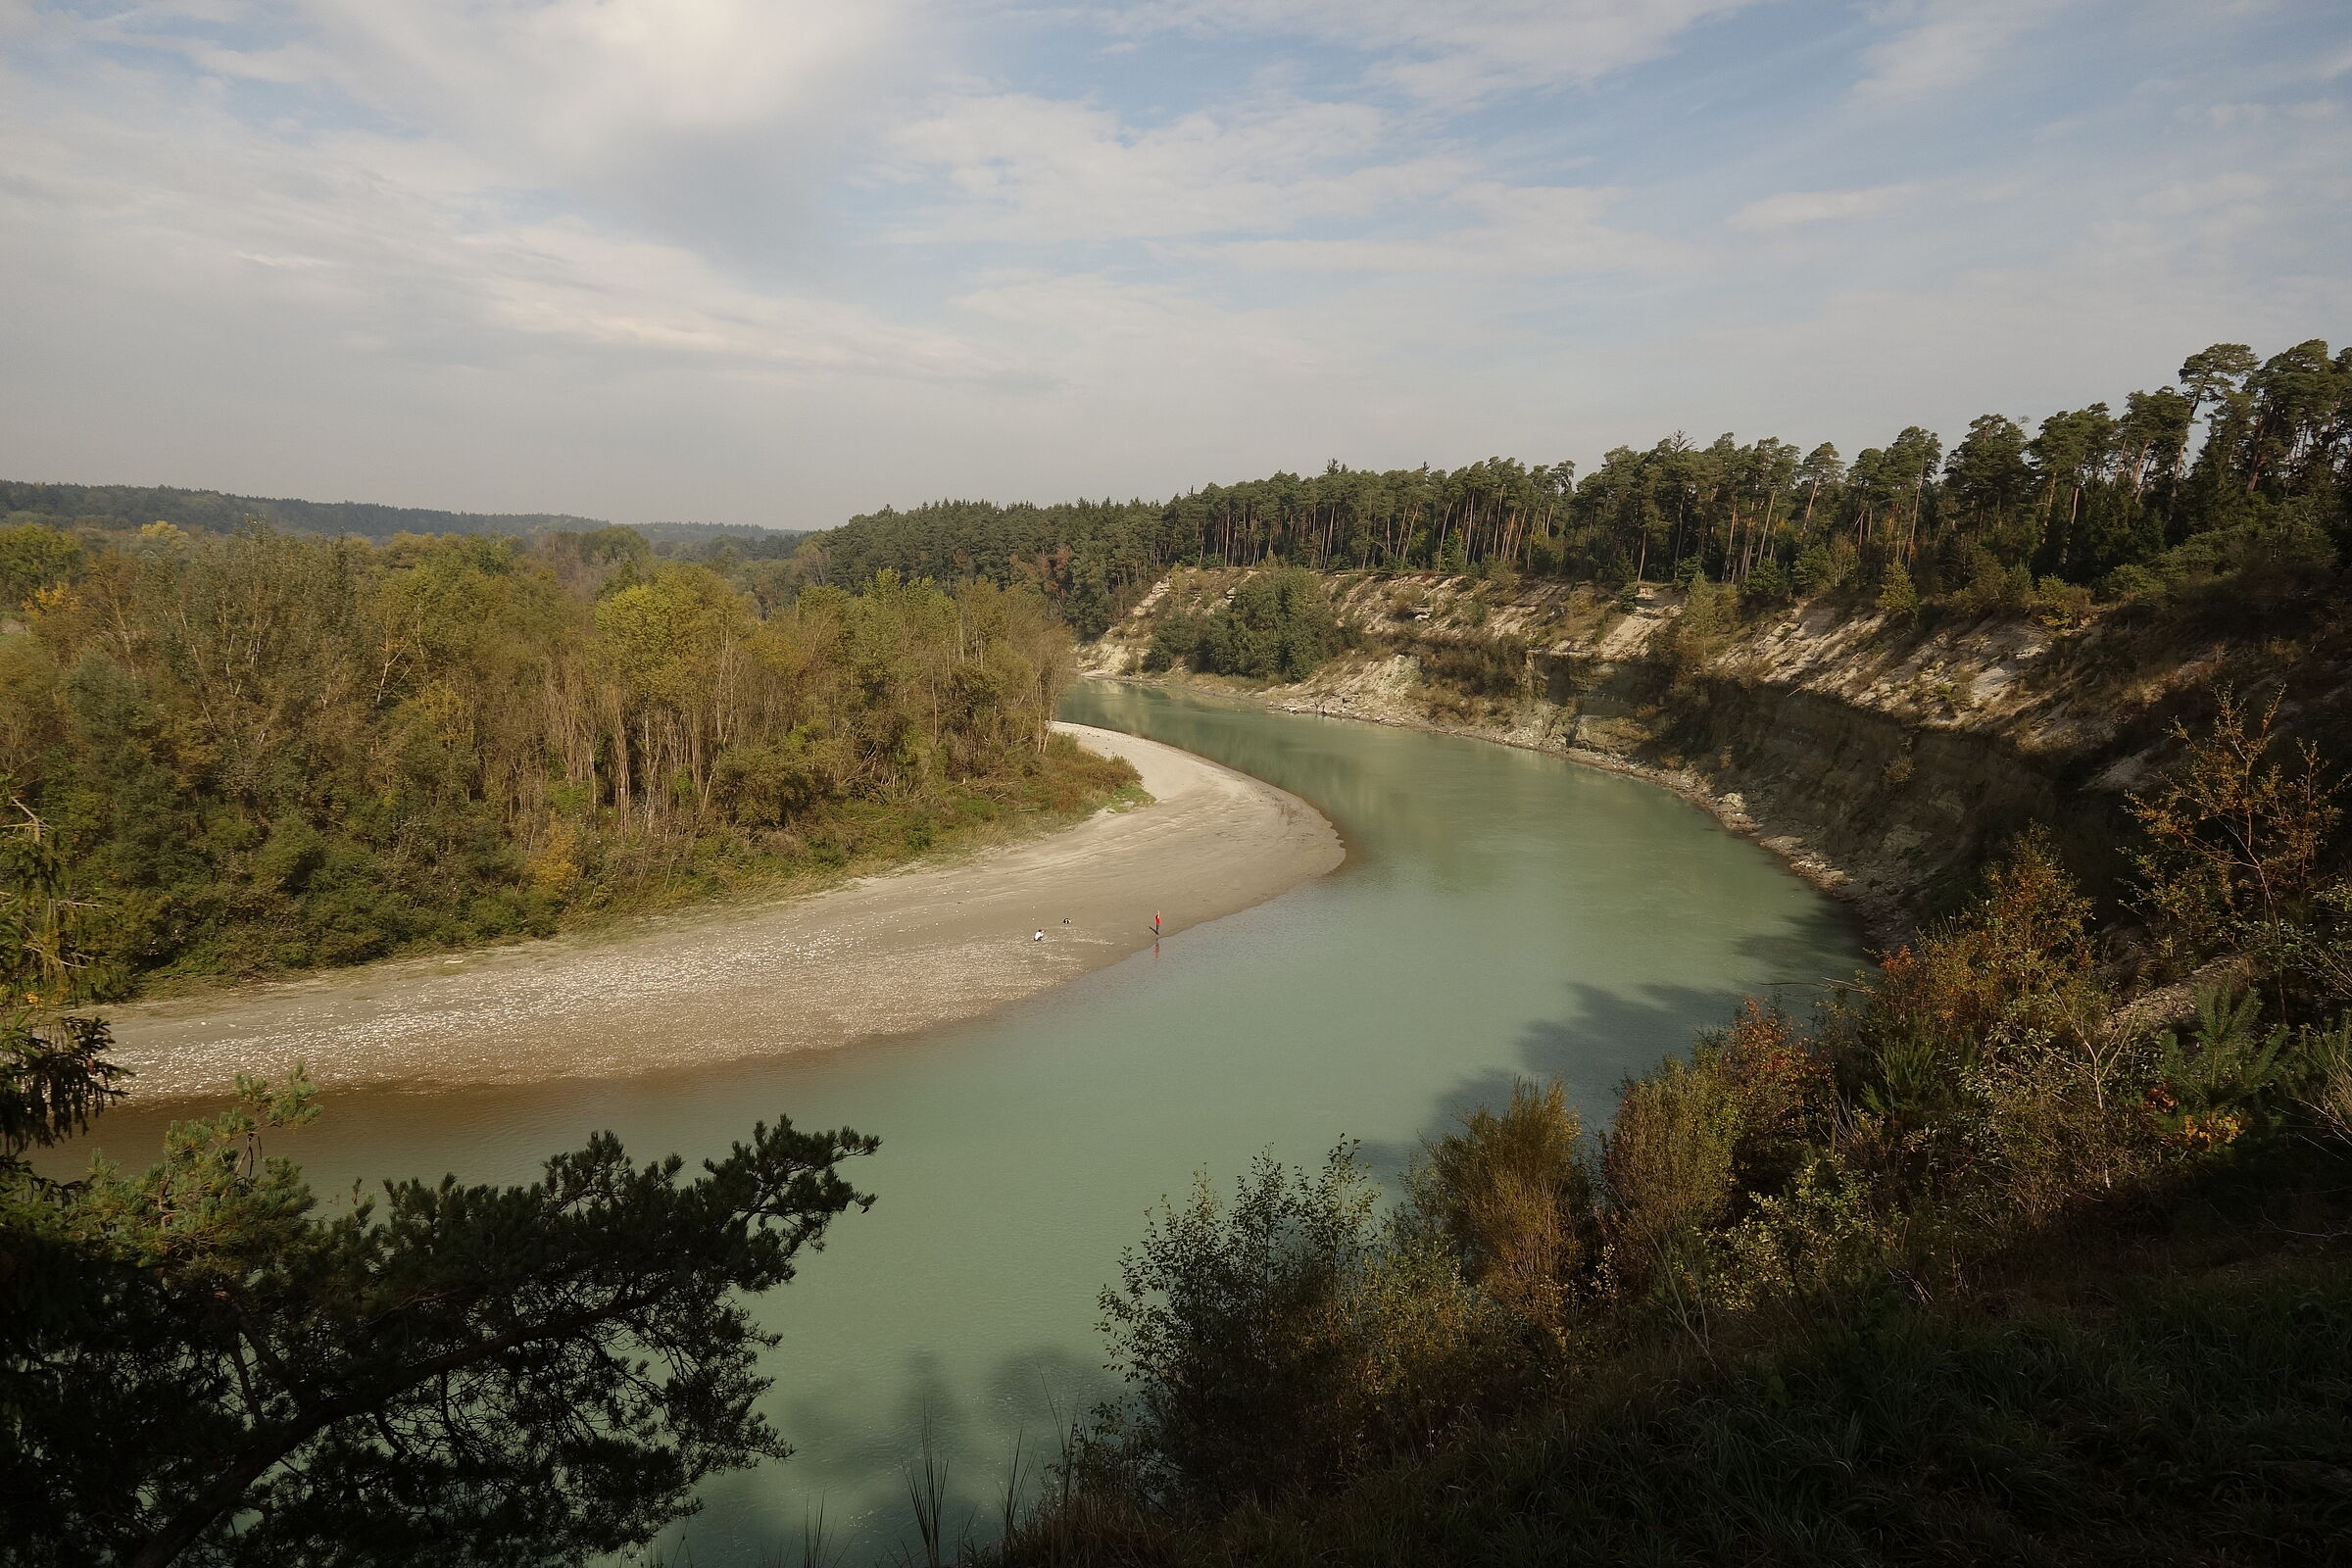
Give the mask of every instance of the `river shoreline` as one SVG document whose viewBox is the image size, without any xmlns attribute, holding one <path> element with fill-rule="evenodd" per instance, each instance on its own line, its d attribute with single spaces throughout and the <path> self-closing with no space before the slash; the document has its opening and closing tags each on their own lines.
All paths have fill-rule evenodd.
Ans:
<svg viewBox="0 0 2352 1568">
<path fill-rule="evenodd" d="M 1565 760 L 1574 764 L 1622 775 L 1661 788 L 1699 808 L 1726 830 L 1772 853 L 1799 879 L 1837 902 L 1853 915 L 1873 952 L 1890 951 L 1907 940 L 1911 924 L 1894 902 L 1856 883 L 1849 874 L 1793 835 L 1778 833 L 1749 813 L 1743 795 L 1715 791 L 1694 771 L 1655 767 L 1589 747 L 1537 744 L 1482 728 L 1445 724 L 1390 712 L 1365 711 L 1330 702 L 1257 691 L 1191 679 L 1084 670 L 1079 678 L 1226 698 L 1271 711 L 1343 719 L 1480 741 Z"/>
<path fill-rule="evenodd" d="M 1155 741 L 1066 723 L 1085 746 L 1133 762 L 1153 802 L 1123 811 L 1103 811 L 1065 831 L 942 864 L 890 872 L 765 905 L 678 911 L 620 935 L 586 935 L 370 965 L 250 990 L 139 1004 L 113 1011 L 117 1060 L 137 1073 L 133 1092 L 148 1101 L 222 1094 L 238 1072 L 282 1074 L 300 1060 L 318 1084 L 450 1085 L 625 1076 L 671 1067 L 835 1047 L 969 1019 L 1152 946 L 1155 911 L 1166 934 L 1250 906 L 1338 866 L 1346 853 L 1335 828 L 1309 805 L 1271 785 Z"/>
</svg>

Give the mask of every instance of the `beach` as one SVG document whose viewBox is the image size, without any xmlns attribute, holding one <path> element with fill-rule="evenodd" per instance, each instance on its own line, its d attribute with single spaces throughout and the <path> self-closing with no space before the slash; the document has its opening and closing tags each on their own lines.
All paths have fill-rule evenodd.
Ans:
<svg viewBox="0 0 2352 1568">
<path fill-rule="evenodd" d="M 599 933 L 371 964 L 287 982 L 111 1009 L 119 1062 L 134 1070 L 133 1093 L 142 1100 L 222 1094 L 238 1072 L 280 1075 L 300 1060 L 319 1085 L 501 1083 L 577 1076 L 619 1076 L 781 1053 L 825 1049 L 972 1018 L 1152 946 L 1155 911 L 1165 934 L 1247 907 L 1337 867 L 1346 853 L 1335 829 L 1311 806 L 1273 786 L 1169 746 L 1092 726 L 1057 724 L 1092 749 L 1130 760 L 1152 800 L 1046 837 L 766 904 L 737 902 L 638 919 Z"/>
</svg>

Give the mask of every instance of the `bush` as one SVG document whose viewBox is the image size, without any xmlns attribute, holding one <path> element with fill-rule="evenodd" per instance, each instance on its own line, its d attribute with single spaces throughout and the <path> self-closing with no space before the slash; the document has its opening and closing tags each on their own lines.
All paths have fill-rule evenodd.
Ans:
<svg viewBox="0 0 2352 1568">
<path fill-rule="evenodd" d="M 1121 1259 L 1121 1287 L 1103 1292 L 1101 1302 L 1131 1396 L 1114 1422 L 1120 1447 L 1094 1456 L 1099 1473 L 1126 1460 L 1128 1486 L 1148 1497 L 1217 1504 L 1331 1479 L 1345 1463 L 1360 1423 L 1362 1348 L 1350 1320 L 1349 1298 L 1374 1245 L 1373 1189 L 1343 1150 L 1313 1178 L 1261 1157 L 1225 1206 L 1201 1175 L 1188 1202 L 1166 1206 L 1152 1220 L 1141 1248 Z"/>
<path fill-rule="evenodd" d="M 2310 744 L 2290 749 L 2276 746 L 2277 698 L 2258 712 L 2225 690 L 2212 727 L 2198 736 L 2175 726 L 2184 756 L 2158 790 L 2132 799 L 2131 808 L 2146 837 L 2135 863 L 2141 878 L 2141 901 L 2156 926 L 2161 959 L 2184 968 L 2220 954 L 2246 954 L 2273 976 L 2298 975 L 2330 1004 L 2352 999 L 2343 989 L 2344 966 L 2335 959 L 2341 883 L 2326 875 L 2327 851 L 2341 819 L 2335 775 Z"/>
<path fill-rule="evenodd" d="M 1899 562 L 1889 564 L 1884 571 L 1877 603 L 1880 612 L 1895 622 L 1907 623 L 1916 617 L 1920 605 L 1920 600 L 1909 572 Z"/>
<path fill-rule="evenodd" d="M 1694 566 L 1687 579 L 1685 602 L 1681 612 L 1657 640 L 1662 655 L 1679 679 L 1692 673 L 1723 649 L 1739 626 L 1740 593 L 1734 586 L 1713 584 L 1697 573 Z"/>
<path fill-rule="evenodd" d="M 0 528 L 0 611 L 15 611 L 28 606 L 38 592 L 69 580 L 80 570 L 85 561 L 82 548 L 73 535 L 53 526 L 32 522 Z"/>
<path fill-rule="evenodd" d="M 2317 1561 L 2352 1522 L 2344 1491 L 2347 1277 L 2340 1258 L 2352 1166 L 2352 1016 L 2343 1012 L 2352 893 L 2333 880 L 2336 782 L 2309 757 L 2273 763 L 2262 723 L 2225 700 L 2221 719 L 2141 811 L 2151 833 L 2141 904 L 2159 926 L 2199 932 L 2194 957 L 2259 941 L 2256 993 L 2203 986 L 2182 1028 L 2164 989 L 2117 1005 L 2132 966 L 2039 831 L 2011 844 L 1972 901 L 1825 1007 L 1814 1030 L 1753 1000 L 1692 1052 L 1626 1084 L 1595 1160 L 1561 1086 L 1528 1086 L 1426 1146 L 1389 1226 L 1344 1157 L 1315 1180 L 1263 1163 L 1227 1210 L 1207 1195 L 1162 1221 L 1108 1308 L 1133 1396 L 1093 1440 L 1073 1493 L 1014 1536 L 1011 1561 L 1051 1538 L 1061 1560 L 1156 1561 Z M 2294 1284 L 2209 1278 L 2187 1293 L 2165 1282 L 2174 1257 L 2212 1272 L 2300 1250 L 2325 1264 Z M 2080 1310 L 2045 1309 L 2027 1298 L 2074 1292 Z"/>
<path fill-rule="evenodd" d="M 1516 1083 L 1500 1116 L 1481 1106 L 1463 1117 L 1461 1129 L 1425 1146 L 1422 1159 L 1408 1175 L 1408 1227 L 1439 1245 L 1466 1279 L 1505 1308 L 1556 1339 L 1564 1336 L 1599 1254 L 1593 1189 L 1578 1115 L 1568 1103 L 1563 1084 Z"/>
<path fill-rule="evenodd" d="M 1377 1222 L 1375 1188 L 1343 1147 L 1311 1176 L 1261 1156 L 1225 1205 L 1201 1176 L 1186 1203 L 1168 1205 L 1152 1219 L 1143 1245 L 1121 1258 L 1121 1284 L 1100 1299 L 1128 1396 L 1103 1410 L 1072 1458 L 1073 1473 L 1094 1494 L 1191 1511 L 1333 1484 L 1374 1460 L 1428 1444 L 1479 1396 L 1510 1334 L 1491 1302 L 1465 1287 L 1447 1259 L 1425 1241 Z"/>
<path fill-rule="evenodd" d="M 1763 604 L 1777 605 L 1786 603 L 1792 596 L 1792 583 L 1788 572 L 1777 555 L 1767 554 L 1750 572 L 1742 586 L 1742 593 Z"/>
<path fill-rule="evenodd" d="M 1661 1295 L 1679 1298 L 1690 1267 L 1699 1256 L 1704 1235 L 1729 1215 L 1734 1196 L 1734 1156 L 1740 1130 L 1737 1100 L 1713 1065 L 1667 1058 L 1651 1075 L 1625 1084 L 1614 1122 L 1604 1140 L 1601 1165 L 1607 1200 L 1603 1215 L 1613 1283 L 1636 1298 Z"/>
</svg>

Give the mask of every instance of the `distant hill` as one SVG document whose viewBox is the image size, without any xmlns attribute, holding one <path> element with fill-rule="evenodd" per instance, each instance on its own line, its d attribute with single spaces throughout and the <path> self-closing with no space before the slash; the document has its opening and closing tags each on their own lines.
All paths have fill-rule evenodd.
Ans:
<svg viewBox="0 0 2352 1568">
<path fill-rule="evenodd" d="M 630 525 L 651 541 L 699 542 L 706 540 L 732 540 L 743 543 L 778 538 L 797 539 L 806 535 L 807 530 L 776 529 L 761 525 L 676 520 L 662 520 Z"/>
<path fill-rule="evenodd" d="M 783 559 L 789 556 L 809 531 L 778 529 L 758 525 L 667 520 L 629 525 L 653 544 L 658 555 L 675 555 L 689 559 L 717 559 L 719 552 L 731 546 L 738 559 Z"/>
<path fill-rule="evenodd" d="M 485 514 L 350 502 L 324 503 L 294 499 L 249 497 L 183 488 L 53 484 L 0 480 L 0 514 L 28 514 L 65 523 L 82 520 L 136 526 L 159 520 L 227 532 L 253 516 L 283 530 L 386 539 L 400 532 L 523 535 L 539 532 L 590 531 L 610 525 L 601 519 L 547 514 Z"/>
</svg>

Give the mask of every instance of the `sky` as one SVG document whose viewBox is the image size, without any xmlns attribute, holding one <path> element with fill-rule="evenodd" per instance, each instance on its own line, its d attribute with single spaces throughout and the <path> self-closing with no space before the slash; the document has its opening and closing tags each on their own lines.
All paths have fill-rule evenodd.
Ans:
<svg viewBox="0 0 2352 1568">
<path fill-rule="evenodd" d="M 1953 435 L 1985 411 L 2027 418 L 2169 381 L 2196 348 L 2352 337 L 2352 3 L 2311 0 L 1120 0 L 1087 6 L 990 0 L 0 0 L 0 476 L 438 507 L 809 527 L 937 498 L 1154 497 L 1283 469 L 1577 460 L 1677 431 L 1873 446 L 1914 422 Z"/>
</svg>

